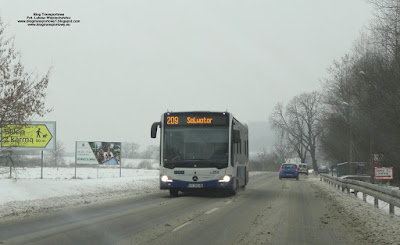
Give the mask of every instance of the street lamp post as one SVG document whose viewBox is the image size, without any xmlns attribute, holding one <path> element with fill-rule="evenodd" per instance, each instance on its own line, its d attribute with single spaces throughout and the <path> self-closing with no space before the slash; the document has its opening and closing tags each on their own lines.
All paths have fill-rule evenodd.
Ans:
<svg viewBox="0 0 400 245">
<path fill-rule="evenodd" d="M 373 124 L 369 126 L 373 127 L 372 128 L 370 131 L 369 140 L 369 155 L 368 160 L 369 158 L 369 163 L 371 166 L 374 162 L 373 155 L 373 146 L 374 142 L 375 128 Z M 373 86 L 370 84 L 373 84 L 370 79 L 366 72 L 365 73 L 362 69 L 359 73 L 362 77 L 364 77 L 366 81 L 367 81 L 369 85 L 367 86 Z M 374 86 L 375 89 L 376 91 L 376 86 Z M 371 112 L 371 109 L 370 110 Z"/>
<path fill-rule="evenodd" d="M 344 101 L 341 103 L 347 107 L 347 118 L 349 125 L 349 162 L 352 162 L 353 160 L 353 145 L 352 128 L 352 116 L 351 109 L 352 111 L 351 105 L 347 102 Z"/>
</svg>

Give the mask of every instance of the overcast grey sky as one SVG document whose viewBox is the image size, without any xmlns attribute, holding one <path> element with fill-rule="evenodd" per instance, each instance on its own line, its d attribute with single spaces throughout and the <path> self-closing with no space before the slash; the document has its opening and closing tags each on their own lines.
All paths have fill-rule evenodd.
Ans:
<svg viewBox="0 0 400 245">
<path fill-rule="evenodd" d="M 362 0 L 349 0 L 227 1 L 206 0 L 196 1 L 179 0 L 141 1 L 132 0 L 70 1 L 39 0 L 21 1 L 0 0 L 0 16 L 8 26 L 7 35 L 15 35 L 17 49 L 21 51 L 25 67 L 43 75 L 50 66 L 54 66 L 48 91 L 47 105 L 54 108 L 54 112 L 38 120 L 57 121 L 57 140 L 62 140 L 69 151 L 74 151 L 75 141 L 118 141 L 157 145 L 159 140 L 150 139 L 150 126 L 167 110 L 177 111 L 190 110 L 230 111 L 242 122 L 266 121 L 276 102 L 286 102 L 300 93 L 320 89 L 320 79 L 326 76 L 326 71 L 334 59 L 338 59 L 351 49 L 354 42 L 372 18 L 371 7 Z M 33 27 L 16 21 L 33 15 L 33 13 L 62 13 L 80 22 L 67 27 Z"/>
</svg>

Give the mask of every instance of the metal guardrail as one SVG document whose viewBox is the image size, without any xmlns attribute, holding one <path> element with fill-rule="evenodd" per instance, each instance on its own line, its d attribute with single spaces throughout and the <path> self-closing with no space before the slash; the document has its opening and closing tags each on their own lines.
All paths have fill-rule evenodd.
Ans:
<svg viewBox="0 0 400 245">
<path fill-rule="evenodd" d="M 370 183 L 356 180 L 348 179 L 344 179 L 324 174 L 320 174 L 320 180 L 327 182 L 335 187 L 339 188 L 343 191 L 347 190 L 347 193 L 350 194 L 350 189 L 353 189 L 356 197 L 358 192 L 363 192 L 363 201 L 366 202 L 367 195 L 374 197 L 374 206 L 378 209 L 378 200 L 386 201 L 389 205 L 389 210 L 390 214 L 394 214 L 394 206 L 400 207 L 400 190 L 390 189 L 385 187 Z"/>
</svg>

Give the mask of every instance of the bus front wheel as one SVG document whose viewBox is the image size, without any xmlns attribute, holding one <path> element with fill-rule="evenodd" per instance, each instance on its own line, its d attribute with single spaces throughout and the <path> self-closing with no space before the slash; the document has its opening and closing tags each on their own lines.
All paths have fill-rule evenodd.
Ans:
<svg viewBox="0 0 400 245">
<path fill-rule="evenodd" d="M 238 191 L 239 187 L 239 181 L 237 180 L 235 181 L 235 185 L 233 189 L 232 191 L 231 189 L 231 194 L 234 195 L 236 195 Z"/>
</svg>

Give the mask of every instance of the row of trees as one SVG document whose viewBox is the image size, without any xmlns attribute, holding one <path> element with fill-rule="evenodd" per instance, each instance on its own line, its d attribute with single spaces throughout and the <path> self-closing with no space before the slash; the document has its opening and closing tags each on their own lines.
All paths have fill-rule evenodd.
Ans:
<svg viewBox="0 0 400 245">
<path fill-rule="evenodd" d="M 158 159 L 159 157 L 159 147 L 154 145 L 147 146 L 144 150 L 140 151 L 140 145 L 134 142 L 124 142 L 122 146 L 122 150 L 121 154 L 122 158 L 144 159 Z"/>
<path fill-rule="evenodd" d="M 283 162 L 287 161 L 288 159 L 292 158 L 295 152 L 289 142 L 286 141 L 284 136 L 281 134 L 278 139 L 275 143 L 274 147 L 270 150 L 265 148 L 256 153 L 256 155 L 251 157 L 249 167 L 251 171 L 277 171 Z"/>
<path fill-rule="evenodd" d="M 303 163 L 307 155 L 311 158 L 313 169 L 317 168 L 317 156 L 333 163 L 338 163 L 348 161 L 360 161 L 372 163 L 378 159 L 372 159 L 373 155 L 380 157 L 379 161 L 386 166 L 395 166 L 395 174 L 400 171 L 400 12 L 400 1 L 396 0 L 376 1 L 370 1 L 375 8 L 375 19 L 370 26 L 360 37 L 354 45 L 352 50 L 334 63 L 329 69 L 327 77 L 323 79 L 323 91 L 314 91 L 296 96 L 287 104 L 278 103 L 270 116 L 270 122 L 273 128 L 291 147 Z"/>
</svg>

